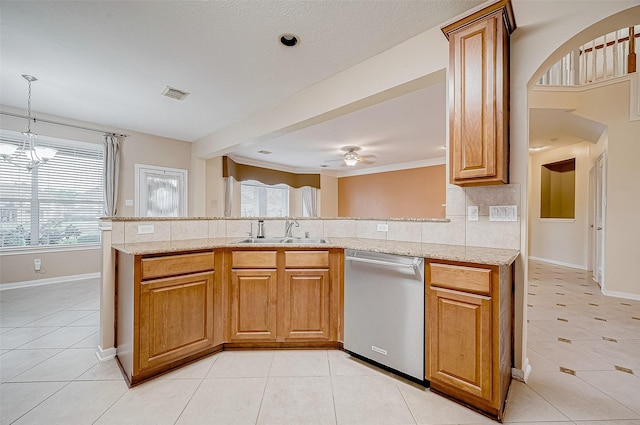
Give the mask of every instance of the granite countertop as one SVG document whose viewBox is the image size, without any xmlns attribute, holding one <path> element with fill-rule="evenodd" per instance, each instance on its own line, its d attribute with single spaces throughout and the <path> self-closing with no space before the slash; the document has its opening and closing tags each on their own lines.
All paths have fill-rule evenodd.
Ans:
<svg viewBox="0 0 640 425">
<path fill-rule="evenodd" d="M 165 253 L 172 253 L 197 250 L 238 247 L 239 248 L 336 248 L 363 250 L 384 253 L 421 257 L 433 259 L 503 266 L 510 266 L 520 254 L 519 250 L 507 249 L 475 247 L 455 245 L 433 244 L 372 239 L 354 238 L 328 238 L 330 243 L 308 244 L 287 243 L 283 244 L 266 244 L 238 243 L 243 237 L 227 237 L 225 238 L 210 238 L 127 244 L 113 244 L 112 248 L 130 255 L 141 255 Z"/>
<path fill-rule="evenodd" d="M 108 222 L 120 222 L 137 221 L 141 222 L 162 221 L 174 221 L 223 220 L 233 221 L 234 220 L 249 220 L 254 221 L 258 220 L 275 221 L 283 221 L 288 217 L 253 217 L 249 218 L 245 217 L 211 217 L 207 216 L 199 217 L 126 217 L 113 216 L 115 217 L 101 217 L 100 220 Z M 370 221 L 398 221 L 421 222 L 433 222 L 448 223 L 451 219 L 443 218 L 417 218 L 381 217 L 289 217 L 289 219 L 310 221 L 329 220 L 347 220 Z"/>
</svg>

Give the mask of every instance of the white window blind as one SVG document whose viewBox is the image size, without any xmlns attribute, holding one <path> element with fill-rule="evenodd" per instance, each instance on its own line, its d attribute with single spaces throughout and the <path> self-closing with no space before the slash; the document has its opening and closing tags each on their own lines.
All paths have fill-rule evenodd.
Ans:
<svg viewBox="0 0 640 425">
<path fill-rule="evenodd" d="M 26 168 L 26 157 L 20 157 L 13 161 L 18 167 L 0 159 L 0 249 L 4 250 L 19 247 L 40 247 L 65 246 L 73 244 L 98 244 L 100 240 L 99 218 L 103 211 L 103 145 L 49 139 L 38 137 L 37 145 L 54 148 L 58 151 L 53 158 L 45 164 L 29 172 Z M 0 138 L 0 142 L 21 146 L 21 138 L 7 136 L 3 134 Z"/>
<path fill-rule="evenodd" d="M 254 180 L 241 182 L 241 217 L 285 217 L 289 215 L 289 186 L 285 184 L 271 185 L 267 185 Z"/>
</svg>

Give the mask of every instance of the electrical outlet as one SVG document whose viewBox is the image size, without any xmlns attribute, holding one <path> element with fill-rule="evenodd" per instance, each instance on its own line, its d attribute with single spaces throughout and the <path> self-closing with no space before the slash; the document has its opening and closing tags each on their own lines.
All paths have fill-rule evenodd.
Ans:
<svg viewBox="0 0 640 425">
<path fill-rule="evenodd" d="M 153 234 L 154 232 L 154 225 L 152 224 L 148 225 L 138 225 L 138 234 Z"/>
<path fill-rule="evenodd" d="M 131 199 L 126 199 L 125 202 L 125 206 L 130 207 L 134 206 L 134 201 Z"/>
<path fill-rule="evenodd" d="M 377 231 L 382 232 L 387 232 L 388 230 L 388 224 L 384 223 L 381 223 L 377 224 Z"/>
<path fill-rule="evenodd" d="M 479 217 L 478 206 L 468 206 L 468 221 L 478 221 L 479 219 Z"/>
<path fill-rule="evenodd" d="M 34 259 L 34 270 L 36 271 L 40 271 L 41 269 L 41 259 Z"/>
<path fill-rule="evenodd" d="M 508 205 L 504 206 L 489 206 L 490 215 L 489 220 L 492 221 L 517 221 L 517 205 Z"/>
</svg>

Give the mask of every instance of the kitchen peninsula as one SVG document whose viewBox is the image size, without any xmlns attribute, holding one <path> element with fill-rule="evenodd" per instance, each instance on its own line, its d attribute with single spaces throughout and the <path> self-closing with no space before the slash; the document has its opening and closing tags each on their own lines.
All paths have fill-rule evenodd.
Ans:
<svg viewBox="0 0 640 425">
<path fill-rule="evenodd" d="M 343 328 L 344 248 L 425 258 L 425 316 L 415 320 L 425 320 L 425 379 L 431 382 L 431 388 L 497 418 L 501 417 L 511 372 L 512 264 L 519 254 L 518 250 L 475 247 L 428 242 L 430 232 L 435 240 L 451 226 L 449 220 L 384 220 L 389 229 L 385 236 L 406 240 L 375 239 L 378 226 L 383 220 L 339 219 L 298 219 L 301 225 L 286 243 L 246 243 L 253 220 L 197 218 L 181 219 L 104 218 L 103 320 L 110 314 L 115 327 L 114 339 L 117 358 L 128 381 L 133 385 L 212 353 L 227 349 L 292 348 L 342 349 Z M 282 234 L 284 220 L 266 219 L 267 237 Z M 109 307 L 109 290 L 114 301 Z M 411 240 L 417 232 L 420 241 Z M 454 339 L 463 341 L 462 348 Z"/>
</svg>

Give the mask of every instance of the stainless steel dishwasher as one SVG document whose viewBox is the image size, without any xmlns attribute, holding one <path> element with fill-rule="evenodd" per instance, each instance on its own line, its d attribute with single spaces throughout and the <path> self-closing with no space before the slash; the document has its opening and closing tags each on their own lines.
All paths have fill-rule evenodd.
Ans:
<svg viewBox="0 0 640 425">
<path fill-rule="evenodd" d="M 411 257 L 378 253 L 365 251 L 345 250 L 344 310 L 344 348 L 353 355 L 392 370 L 415 381 L 426 383 L 424 372 L 424 329 L 425 323 L 424 259 L 419 257 Z"/>
</svg>

